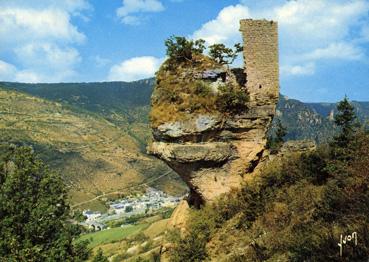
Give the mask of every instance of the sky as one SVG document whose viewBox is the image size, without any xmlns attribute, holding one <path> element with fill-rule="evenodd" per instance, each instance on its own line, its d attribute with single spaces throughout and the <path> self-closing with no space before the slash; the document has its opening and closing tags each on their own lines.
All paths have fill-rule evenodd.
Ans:
<svg viewBox="0 0 369 262">
<path fill-rule="evenodd" d="M 307 102 L 336 102 L 346 95 L 352 100 L 369 101 L 369 0 L 209 0 L 5 0 L 0 0 L 0 81 L 11 81 L 35 83 L 44 82 L 132 81 L 152 77 L 165 58 L 164 40 L 173 35 L 184 36 L 194 39 L 203 38 L 208 44 L 221 43 L 232 45 L 242 40 L 239 30 L 239 20 L 245 18 L 277 20 L 279 28 L 280 85 L 282 94 Z M 239 65 L 243 62 L 238 59 L 235 66 Z"/>
</svg>

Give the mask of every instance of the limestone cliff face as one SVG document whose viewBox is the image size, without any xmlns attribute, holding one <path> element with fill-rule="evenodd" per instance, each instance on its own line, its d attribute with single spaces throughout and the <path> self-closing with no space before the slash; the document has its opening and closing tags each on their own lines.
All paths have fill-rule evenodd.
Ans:
<svg viewBox="0 0 369 262">
<path fill-rule="evenodd" d="M 191 189 L 189 203 L 196 206 L 208 201 L 212 201 L 221 194 L 229 191 L 233 187 L 240 187 L 246 175 L 254 170 L 262 156 L 266 143 L 266 133 L 275 113 L 279 92 L 278 41 L 277 24 L 272 21 L 247 19 L 240 22 L 244 45 L 243 55 L 245 64 L 243 70 L 230 70 L 224 67 L 215 65 L 210 62 L 202 63 L 205 67 L 183 69 L 176 77 L 162 69 L 153 94 L 153 111 L 156 122 L 152 124 L 153 142 L 148 151 L 164 161 L 181 176 Z M 239 106 L 238 110 L 234 110 L 225 113 L 220 110 L 210 110 L 211 104 L 203 110 L 190 110 L 182 107 L 191 107 L 196 102 L 188 103 L 186 96 L 178 98 L 177 107 L 173 107 L 169 104 L 164 107 L 160 104 L 160 98 L 163 94 L 163 83 L 176 85 L 187 87 L 192 84 L 195 78 L 208 83 L 211 88 L 211 92 L 217 93 L 220 85 L 233 86 L 232 90 L 236 89 L 248 95 L 249 99 L 244 102 L 245 106 Z M 219 95 L 210 94 L 204 97 L 203 103 L 219 103 Z M 181 96 L 180 92 L 173 95 Z M 172 77 L 170 81 L 164 82 Z"/>
</svg>

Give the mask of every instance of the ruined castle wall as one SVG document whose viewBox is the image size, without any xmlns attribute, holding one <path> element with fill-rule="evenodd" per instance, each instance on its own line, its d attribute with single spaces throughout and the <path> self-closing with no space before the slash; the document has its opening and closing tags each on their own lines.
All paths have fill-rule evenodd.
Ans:
<svg viewBox="0 0 369 262">
<path fill-rule="evenodd" d="M 244 53 L 245 71 L 247 75 L 247 89 L 250 95 L 251 102 L 254 102 L 259 105 L 274 104 L 278 101 L 279 91 L 278 43 L 278 34 L 277 23 L 273 21 L 244 19 L 240 21 L 240 31 L 242 32 L 244 45 Z"/>
</svg>

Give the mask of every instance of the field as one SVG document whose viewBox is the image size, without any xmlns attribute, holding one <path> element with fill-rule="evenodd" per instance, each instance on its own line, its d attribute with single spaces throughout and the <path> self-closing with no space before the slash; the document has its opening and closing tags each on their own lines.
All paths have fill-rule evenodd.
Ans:
<svg viewBox="0 0 369 262">
<path fill-rule="evenodd" d="M 77 241 L 89 240 L 90 242 L 88 246 L 94 255 L 100 248 L 103 252 L 106 257 L 115 262 L 122 261 L 135 261 L 138 259 L 143 258 L 149 261 L 156 261 L 154 258 L 158 256 L 167 226 L 169 219 L 167 218 L 163 219 L 163 217 L 168 217 L 163 213 L 159 213 L 146 217 L 139 218 L 134 224 L 121 227 L 114 227 L 114 223 L 111 223 L 112 228 L 96 232 L 88 233 L 81 236 Z"/>
<path fill-rule="evenodd" d="M 149 225 L 145 224 L 139 224 L 137 225 L 129 225 L 125 227 L 120 227 L 108 229 L 92 233 L 86 234 L 81 236 L 78 241 L 88 240 L 92 241 L 89 244 L 89 248 L 93 248 L 99 245 L 110 243 L 117 242 L 127 237 L 135 234 L 140 232 Z"/>
</svg>

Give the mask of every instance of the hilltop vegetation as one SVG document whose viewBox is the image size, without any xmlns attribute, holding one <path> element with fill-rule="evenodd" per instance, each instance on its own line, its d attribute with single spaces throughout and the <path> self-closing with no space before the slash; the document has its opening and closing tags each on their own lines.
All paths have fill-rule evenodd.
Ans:
<svg viewBox="0 0 369 262">
<path fill-rule="evenodd" d="M 210 46 L 210 57 L 204 53 L 205 47 L 205 41 L 201 39 L 193 41 L 182 37 L 170 37 L 165 43 L 167 50 L 168 59 L 162 64 L 156 75 L 156 82 L 152 97 L 152 108 L 150 113 L 151 125 L 155 128 L 164 123 L 185 120 L 201 114 L 212 114 L 227 117 L 227 115 L 242 112 L 246 109 L 246 104 L 248 100 L 248 96 L 244 86 L 238 82 L 237 75 L 224 65 L 232 62 L 241 50 L 240 44 L 237 46 L 235 51 L 222 45 L 216 45 Z"/>
</svg>

